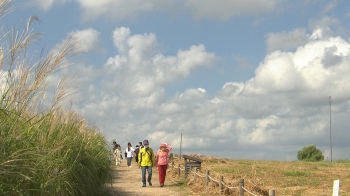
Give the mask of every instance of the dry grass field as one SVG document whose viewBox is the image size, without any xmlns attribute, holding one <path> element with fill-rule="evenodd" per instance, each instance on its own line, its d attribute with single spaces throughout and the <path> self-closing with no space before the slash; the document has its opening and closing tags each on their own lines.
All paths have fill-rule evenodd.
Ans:
<svg viewBox="0 0 350 196">
<path fill-rule="evenodd" d="M 244 179 L 244 188 L 256 195 L 269 195 L 269 190 L 274 189 L 276 196 L 284 195 L 293 196 L 328 196 L 332 195 L 333 185 L 333 180 L 340 180 L 340 196 L 350 196 L 350 160 L 327 162 L 306 162 L 292 161 L 294 162 L 282 161 L 254 160 L 246 160 L 224 159 L 212 157 L 193 155 L 189 155 L 199 158 L 203 160 L 202 169 L 199 174 L 205 177 L 205 171 L 209 169 L 211 178 L 218 180 L 220 176 L 223 176 L 223 182 L 230 187 L 239 187 L 239 179 Z M 178 177 L 178 170 L 170 167 L 167 175 L 177 181 L 179 186 L 183 186 L 190 190 L 194 195 L 219 195 L 219 185 L 213 181 L 209 183 L 208 187 L 205 186 L 205 178 L 201 177 L 197 177 L 194 184 L 194 174 L 190 174 L 185 181 L 183 171 Z M 238 195 L 238 189 L 233 190 L 226 188 L 223 191 L 225 195 Z M 177 166 L 180 164 L 180 168 L 184 168 L 184 161 L 174 158 L 174 165 Z M 252 195 L 246 192 L 245 195 Z"/>
</svg>

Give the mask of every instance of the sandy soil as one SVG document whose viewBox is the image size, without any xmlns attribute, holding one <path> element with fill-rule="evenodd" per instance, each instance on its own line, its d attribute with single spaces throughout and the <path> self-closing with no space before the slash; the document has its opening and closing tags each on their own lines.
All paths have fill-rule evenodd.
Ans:
<svg viewBox="0 0 350 196">
<path fill-rule="evenodd" d="M 141 176 L 141 169 L 138 168 L 134 159 L 132 162 L 132 167 L 126 167 L 126 160 L 123 160 L 121 166 L 112 166 L 113 171 L 112 176 L 112 182 L 108 185 L 110 189 L 111 195 L 126 196 L 132 195 L 153 196 L 158 196 L 162 195 L 171 196 L 179 196 L 190 195 L 184 189 L 179 186 L 177 186 L 175 182 L 170 178 L 166 178 L 164 187 L 160 187 L 159 184 L 158 173 L 157 168 L 153 168 L 152 182 L 153 186 L 149 186 L 147 182 L 147 187 L 142 187 Z"/>
</svg>

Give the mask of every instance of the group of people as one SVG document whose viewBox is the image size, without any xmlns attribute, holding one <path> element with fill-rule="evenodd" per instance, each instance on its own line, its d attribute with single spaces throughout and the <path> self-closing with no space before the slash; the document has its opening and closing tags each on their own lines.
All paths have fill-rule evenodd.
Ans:
<svg viewBox="0 0 350 196">
<path fill-rule="evenodd" d="M 166 143 L 161 143 L 158 150 L 155 154 L 152 148 L 149 147 L 149 140 L 144 140 L 143 142 L 139 142 L 135 150 L 129 141 L 125 150 L 124 155 L 127 160 L 127 166 L 131 168 L 131 162 L 134 156 L 139 168 L 141 168 L 142 180 L 142 187 L 146 187 L 146 171 L 148 175 L 147 178 L 148 185 L 152 187 L 152 169 L 155 163 L 157 165 L 158 169 L 160 187 L 163 187 L 165 182 L 166 172 L 168 165 L 168 153 L 172 150 L 172 146 Z M 120 145 L 113 141 L 113 148 L 116 165 L 120 165 L 120 162 L 123 158 L 121 154 Z"/>
</svg>

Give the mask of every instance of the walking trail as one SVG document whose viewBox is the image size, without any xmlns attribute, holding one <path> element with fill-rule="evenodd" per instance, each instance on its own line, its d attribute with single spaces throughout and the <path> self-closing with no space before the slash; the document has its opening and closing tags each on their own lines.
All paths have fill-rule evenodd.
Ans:
<svg viewBox="0 0 350 196">
<path fill-rule="evenodd" d="M 192 195 L 185 192 L 187 191 L 183 187 L 179 186 L 172 180 L 170 176 L 167 176 L 165 182 L 164 187 L 160 187 L 159 185 L 158 172 L 156 167 L 153 168 L 152 177 L 152 182 L 153 186 L 149 186 L 147 182 L 147 187 L 142 187 L 141 176 L 141 169 L 139 169 L 134 159 L 132 162 L 132 167 L 126 167 L 126 160 L 124 159 L 121 164 L 121 166 L 114 166 L 116 165 L 111 166 L 113 171 L 112 174 L 112 182 L 108 185 L 110 188 L 111 195 L 116 196 L 142 195 L 143 196 L 158 196 L 162 195 L 171 196 L 179 196 Z M 146 172 L 146 177 L 148 175 Z"/>
</svg>

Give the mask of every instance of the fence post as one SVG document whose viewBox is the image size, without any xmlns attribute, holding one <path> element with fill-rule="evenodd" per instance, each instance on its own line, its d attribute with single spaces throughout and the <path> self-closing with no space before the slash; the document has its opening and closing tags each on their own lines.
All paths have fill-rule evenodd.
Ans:
<svg viewBox="0 0 350 196">
<path fill-rule="evenodd" d="M 209 175 L 210 171 L 208 170 L 206 170 L 206 186 L 208 186 L 209 180 Z"/>
<path fill-rule="evenodd" d="M 194 168 L 194 183 L 196 183 L 196 176 L 197 178 L 196 170 L 198 169 Z"/>
<path fill-rule="evenodd" d="M 275 190 L 269 190 L 269 196 L 275 196 Z"/>
<path fill-rule="evenodd" d="M 180 176 L 180 164 L 178 164 L 178 176 Z"/>
<path fill-rule="evenodd" d="M 219 191 L 221 195 L 223 192 L 223 183 L 222 185 L 223 180 L 223 176 L 220 176 L 219 181 Z"/>
<path fill-rule="evenodd" d="M 169 158 L 172 163 L 173 161 L 173 153 L 170 153 L 170 154 Z"/>
<path fill-rule="evenodd" d="M 244 179 L 240 179 L 239 184 L 239 193 L 240 191 L 239 196 L 244 196 L 244 188 L 243 190 L 244 184 Z"/>
</svg>

